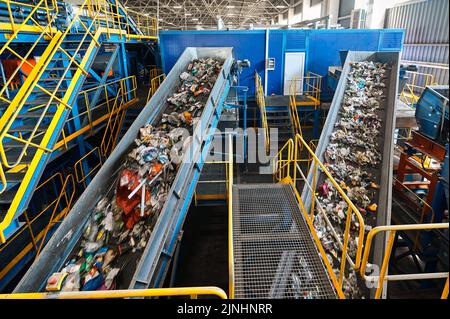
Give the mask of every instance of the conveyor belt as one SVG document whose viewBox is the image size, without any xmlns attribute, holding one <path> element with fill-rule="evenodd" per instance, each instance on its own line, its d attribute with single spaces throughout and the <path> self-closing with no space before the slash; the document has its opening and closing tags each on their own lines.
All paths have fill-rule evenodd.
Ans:
<svg viewBox="0 0 450 319">
<path fill-rule="evenodd" d="M 324 155 L 330 141 L 336 123 L 339 118 L 339 111 L 343 102 L 345 92 L 347 88 L 347 79 L 353 62 L 369 61 L 385 63 L 389 64 L 391 68 L 387 79 L 387 89 L 386 98 L 380 110 L 383 114 L 380 116 L 382 121 L 381 134 L 379 138 L 381 146 L 379 150 L 382 156 L 382 161 L 378 169 L 371 172 L 379 182 L 380 188 L 378 192 L 378 197 L 376 201 L 377 207 L 377 212 L 373 219 L 366 218 L 365 222 L 373 227 L 383 225 L 389 225 L 391 218 L 391 208 L 392 194 L 390 185 L 392 185 L 393 147 L 393 135 L 395 127 L 395 120 L 399 66 L 399 61 L 400 57 L 398 52 L 391 52 L 349 51 L 340 78 L 332 103 L 317 146 L 315 152 L 316 156 L 324 163 Z M 385 242 L 384 235 L 381 234 L 374 239 L 374 264 L 381 264 L 383 248 Z M 301 197 L 307 211 L 310 207 L 312 193 L 309 187 L 304 187 Z M 314 174 L 312 165 L 308 174 L 308 180 L 311 185 Z M 327 178 L 318 170 L 318 185 Z"/>
<path fill-rule="evenodd" d="M 233 236 L 235 287 L 235 298 L 306 298 L 323 299 L 336 298 L 335 292 L 306 223 L 289 185 L 277 184 L 246 184 L 233 186 Z"/>
<path fill-rule="evenodd" d="M 141 112 L 87 188 L 83 193 L 36 260 L 16 287 L 14 292 L 34 292 L 43 290 L 49 277 L 52 273 L 60 270 L 79 240 L 92 211 L 100 199 L 114 189 L 118 173 L 121 169 L 139 131 L 144 125 L 157 123 L 167 107 L 167 98 L 177 90 L 180 82 L 179 77 L 191 61 L 197 58 L 214 58 L 224 60 L 222 69 L 216 81 L 203 110 L 200 120 L 194 131 L 192 141 L 185 153 L 163 207 L 159 215 L 149 240 L 143 252 L 135 258 L 129 260 L 132 265 L 130 272 L 124 271 L 128 277 L 132 277 L 128 288 L 140 289 L 150 287 L 158 287 L 162 285 L 181 232 L 186 214 L 188 209 L 205 160 L 233 77 L 230 73 L 233 61 L 232 48 L 187 48 L 180 57 L 169 73 L 164 81 Z"/>
</svg>

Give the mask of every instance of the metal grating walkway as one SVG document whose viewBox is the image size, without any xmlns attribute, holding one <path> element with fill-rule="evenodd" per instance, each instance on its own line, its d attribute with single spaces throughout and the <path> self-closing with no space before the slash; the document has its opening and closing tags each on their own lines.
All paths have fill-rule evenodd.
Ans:
<svg viewBox="0 0 450 319">
<path fill-rule="evenodd" d="M 336 298 L 335 292 L 301 211 L 290 186 L 281 184 L 244 184 L 233 186 L 233 235 L 235 283 L 235 298 L 304 298 L 315 299 Z"/>
</svg>

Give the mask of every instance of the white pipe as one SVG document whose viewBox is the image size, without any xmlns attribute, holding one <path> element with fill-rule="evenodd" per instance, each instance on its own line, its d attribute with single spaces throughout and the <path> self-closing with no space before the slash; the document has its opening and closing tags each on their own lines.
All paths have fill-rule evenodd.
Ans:
<svg viewBox="0 0 450 319">
<path fill-rule="evenodd" d="M 146 189 L 145 182 L 142 187 L 141 199 L 141 203 L 140 207 L 141 205 L 140 216 L 143 217 L 144 215 L 145 201 L 146 193 L 145 195 L 146 191 Z"/>
<path fill-rule="evenodd" d="M 132 199 L 130 198 L 133 197 L 142 186 L 146 183 L 147 179 L 143 179 L 140 184 L 128 195 L 128 199 Z M 148 183 L 149 185 L 150 186 L 156 179 L 157 178 L 161 175 L 164 170 L 165 166 L 164 166 L 158 174 Z"/>
<path fill-rule="evenodd" d="M 392 275 L 386 275 L 385 278 L 386 281 L 395 281 L 410 280 L 414 280 L 435 279 L 443 279 L 448 277 L 450 273 L 441 272 L 439 273 L 424 273 L 414 274 Z M 374 281 L 378 281 L 379 276 L 366 276 L 365 279 L 368 280 Z"/>
<path fill-rule="evenodd" d="M 265 48 L 265 52 L 264 71 L 264 95 L 267 96 L 267 92 L 268 76 L 267 63 L 268 57 L 269 39 L 269 29 L 266 29 Z"/>
</svg>

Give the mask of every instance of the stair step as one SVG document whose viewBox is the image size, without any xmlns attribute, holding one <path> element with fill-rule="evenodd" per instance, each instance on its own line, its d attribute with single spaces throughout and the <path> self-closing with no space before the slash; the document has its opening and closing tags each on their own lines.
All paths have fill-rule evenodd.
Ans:
<svg viewBox="0 0 450 319">
<path fill-rule="evenodd" d="M 66 39 L 62 42 L 65 43 L 77 43 L 79 44 L 81 40 L 82 39 L 78 39 L 70 40 Z M 90 44 L 88 43 L 83 43 L 83 45 Z"/>
<path fill-rule="evenodd" d="M 22 164 L 30 164 L 35 154 L 37 149 L 33 147 L 28 147 L 27 152 L 26 150 L 26 155 L 23 156 L 20 162 Z M 6 151 L 5 152 L 7 157 L 9 161 L 14 161 L 18 159 L 20 154 L 21 154 L 22 148 L 14 148 Z"/>
<path fill-rule="evenodd" d="M 10 204 L 13 200 L 16 194 L 16 191 L 14 191 L 8 190 L 0 194 L 0 204 Z"/>
<path fill-rule="evenodd" d="M 285 111 L 284 109 L 280 110 L 266 110 L 266 113 L 276 113 L 274 114 L 283 113 L 289 113 L 289 111 L 286 107 Z"/>
<path fill-rule="evenodd" d="M 5 176 L 8 184 L 13 183 L 11 184 L 16 184 L 22 182 L 23 179 L 26 173 L 27 172 L 19 172 L 17 173 L 5 173 Z"/>
<path fill-rule="evenodd" d="M 20 148 L 24 147 L 25 144 L 21 142 L 14 140 L 10 140 L 10 141 L 3 143 L 5 149 Z M 38 144 L 42 141 L 44 134 L 42 133 L 38 133 L 41 135 L 36 136 L 32 141 L 33 143 Z"/>
<path fill-rule="evenodd" d="M 26 99 L 28 100 L 23 103 L 26 105 L 39 105 L 48 103 L 48 102 L 50 98 L 48 95 L 47 98 L 32 98 Z M 59 102 L 54 101 L 53 100 L 51 104 L 56 104 Z"/>
<path fill-rule="evenodd" d="M 56 82 L 62 79 L 60 78 L 41 78 L 40 77 L 39 82 L 43 81 L 46 82 Z"/>
<path fill-rule="evenodd" d="M 51 92 L 57 87 L 55 86 L 45 86 L 44 88 L 49 91 Z M 68 91 L 67 90 L 66 88 L 58 88 L 58 89 L 57 93 L 64 92 Z M 38 92 L 43 93 L 42 89 L 36 88 L 31 91 L 33 92 Z"/>
<path fill-rule="evenodd" d="M 31 132 L 34 130 L 35 126 L 31 125 L 22 125 L 20 126 L 19 126 L 12 128 L 9 129 L 8 132 Z M 36 132 L 43 132 L 47 130 L 48 126 L 49 125 L 41 125 L 37 128 Z"/>
<path fill-rule="evenodd" d="M 68 68 L 64 67 L 51 67 L 53 68 L 48 68 L 45 70 L 50 71 L 64 71 Z M 79 68 L 77 67 L 69 67 L 69 70 L 76 70 Z"/>
<path fill-rule="evenodd" d="M 267 120 L 290 120 L 290 117 L 288 116 L 271 116 L 269 117 L 268 115 Z"/>
<path fill-rule="evenodd" d="M 21 114 L 18 115 L 17 118 L 40 118 L 42 114 L 42 112 L 35 111 L 37 112 L 29 112 Z M 55 112 L 48 112 L 44 115 L 44 119 L 46 117 L 52 118 L 55 114 Z"/>
</svg>

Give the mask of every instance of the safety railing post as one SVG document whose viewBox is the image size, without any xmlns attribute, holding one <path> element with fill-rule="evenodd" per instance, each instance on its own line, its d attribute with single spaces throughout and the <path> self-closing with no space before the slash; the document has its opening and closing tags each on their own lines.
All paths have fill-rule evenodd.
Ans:
<svg viewBox="0 0 450 319">
<path fill-rule="evenodd" d="M 449 290 L 449 277 L 448 275 L 446 281 L 441 297 L 441 299 L 446 299 L 448 298 Z"/>
<path fill-rule="evenodd" d="M 382 291 L 384 283 L 384 280 L 388 266 L 393 246 L 396 234 L 396 230 L 391 230 L 389 234 L 389 236 L 383 260 L 378 281 L 378 286 L 375 295 L 375 299 L 379 299 L 381 296 Z"/>
<path fill-rule="evenodd" d="M 232 190 L 233 182 L 233 145 L 232 136 L 230 133 L 228 138 L 229 148 L 229 152 L 228 156 L 229 166 L 229 173 L 228 194 L 229 192 L 228 201 L 228 244 L 229 274 L 229 298 L 234 300 L 234 258 L 233 235 L 233 206 L 232 208 L 233 202 Z"/>
</svg>

